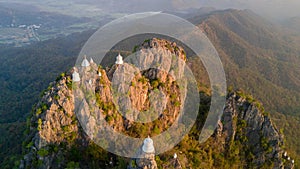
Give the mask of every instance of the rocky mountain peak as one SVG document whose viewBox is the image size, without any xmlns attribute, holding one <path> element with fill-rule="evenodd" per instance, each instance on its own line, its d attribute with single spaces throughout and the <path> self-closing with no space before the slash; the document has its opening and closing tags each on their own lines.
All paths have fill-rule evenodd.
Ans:
<svg viewBox="0 0 300 169">
<path fill-rule="evenodd" d="M 293 164 L 292 160 L 285 160 L 288 159 L 284 156 L 283 141 L 283 136 L 274 125 L 271 120 L 268 113 L 266 113 L 261 104 L 261 103 L 252 98 L 252 96 L 246 95 L 239 91 L 240 92 L 234 92 L 229 94 L 227 98 L 226 105 L 224 109 L 224 113 L 216 131 L 216 138 L 220 140 L 223 144 L 226 150 L 234 154 L 234 151 L 236 151 L 236 147 L 242 146 L 246 157 L 247 156 L 248 161 L 251 165 L 263 167 L 264 166 L 271 165 L 271 168 L 293 168 Z"/>
<path fill-rule="evenodd" d="M 137 49 L 143 50 L 144 49 L 154 48 L 159 49 L 163 51 L 168 51 L 177 56 L 181 59 L 185 61 L 186 61 L 186 55 L 184 49 L 180 46 L 177 45 L 176 42 L 171 42 L 167 40 L 155 38 L 153 38 L 151 39 L 145 40 Z"/>
<path fill-rule="evenodd" d="M 184 140 L 171 151 L 179 151 L 178 158 L 174 159 L 164 154 L 159 156 L 146 154 L 144 159 L 129 159 L 118 157 L 107 152 L 94 144 L 89 134 L 91 131 L 83 130 L 83 126 L 78 122 L 77 116 L 85 115 L 86 119 L 94 119 L 87 122 L 88 126 L 95 126 L 100 115 L 95 116 L 87 104 L 82 110 L 76 110 L 74 92 L 86 83 L 95 94 L 95 107 L 102 114 L 101 118 L 106 120 L 111 128 L 117 132 L 121 132 L 132 137 L 142 138 L 158 135 L 174 123 L 178 116 L 184 97 L 180 97 L 181 91 L 174 77 L 181 75 L 181 66 L 186 62 L 185 50 L 174 43 L 156 38 L 148 40 L 136 47 L 136 51 L 141 51 L 140 59 L 125 58 L 124 63 L 104 70 L 93 63 L 87 68 L 78 70 L 81 75 L 81 82 L 72 82 L 72 77 L 73 70 L 62 74 L 56 81 L 51 83 L 48 89 L 34 109 L 28 124 L 30 131 L 27 139 L 24 143 L 24 157 L 19 168 L 88 168 L 92 167 L 110 168 L 108 167 L 154 169 L 160 166 L 167 168 L 188 168 L 192 166 L 202 168 L 194 160 L 190 160 L 189 154 L 195 153 L 199 158 L 199 151 L 192 151 L 189 146 L 204 148 L 213 147 L 202 158 L 202 163 L 211 167 L 217 167 L 220 160 L 233 162 L 236 166 L 241 167 L 251 166 L 255 168 L 259 167 L 280 168 L 293 168 L 293 164 L 284 153 L 282 136 L 278 131 L 262 108 L 260 104 L 250 97 L 238 92 L 228 94 L 223 116 L 214 135 L 203 145 L 198 145 L 198 138 L 188 136 L 189 140 Z M 146 69 L 148 65 L 156 64 L 156 58 L 152 49 L 161 53 L 174 55 L 180 59 L 174 61 L 163 61 L 161 65 L 156 66 L 161 69 L 150 68 Z M 131 119 L 148 121 L 149 115 L 151 106 L 163 112 L 157 119 L 151 122 L 138 123 Z M 123 107 L 116 107 L 113 97 L 115 93 L 124 93 L 124 100 L 117 100 Z M 133 106 L 133 110 L 126 119 L 118 112 Z M 132 60 L 144 69 L 140 70 L 129 64 Z M 117 83 L 121 79 L 125 79 L 127 86 Z M 189 141 L 194 144 L 183 146 L 185 141 Z M 204 122 L 199 116 L 197 126 Z M 190 133 L 200 133 L 198 127 Z M 200 107 L 208 106 L 210 104 L 205 102 Z M 223 156 L 211 153 L 213 150 Z M 179 67 L 176 71 L 171 67 L 175 66 Z M 166 101 L 158 102 L 158 97 Z M 132 76 L 123 76 L 129 72 Z M 202 109 L 200 109 L 200 114 L 205 114 Z M 211 162 L 214 157 L 215 161 Z"/>
</svg>

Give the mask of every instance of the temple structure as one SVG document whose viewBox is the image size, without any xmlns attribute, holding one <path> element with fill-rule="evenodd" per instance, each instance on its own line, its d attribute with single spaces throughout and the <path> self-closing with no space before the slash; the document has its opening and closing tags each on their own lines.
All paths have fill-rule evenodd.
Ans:
<svg viewBox="0 0 300 169">
<path fill-rule="evenodd" d="M 155 153 L 155 150 L 153 144 L 153 140 L 148 136 L 149 137 L 145 139 L 143 143 L 142 149 L 144 153 L 151 153 L 149 154 L 154 153 Z"/>
<path fill-rule="evenodd" d="M 90 60 L 90 64 L 93 64 L 94 62 L 92 58 Z"/>
<path fill-rule="evenodd" d="M 78 72 L 77 72 L 75 67 L 74 66 L 74 71 L 72 75 L 72 81 L 75 82 L 80 82 L 80 77 Z"/>
<path fill-rule="evenodd" d="M 116 58 L 116 60 L 115 64 L 120 65 L 121 65 L 125 62 L 123 62 L 123 58 L 120 54 L 120 52 Z"/>
<path fill-rule="evenodd" d="M 155 149 L 153 144 L 153 140 L 148 136 L 143 142 L 143 144 L 140 151 L 140 158 L 139 158 L 135 160 L 137 167 L 137 169 L 158 169 L 157 164 L 155 160 Z"/>
<path fill-rule="evenodd" d="M 82 67 L 89 67 L 90 65 L 89 61 L 87 60 L 86 55 L 85 55 L 83 60 L 81 64 Z"/>
</svg>

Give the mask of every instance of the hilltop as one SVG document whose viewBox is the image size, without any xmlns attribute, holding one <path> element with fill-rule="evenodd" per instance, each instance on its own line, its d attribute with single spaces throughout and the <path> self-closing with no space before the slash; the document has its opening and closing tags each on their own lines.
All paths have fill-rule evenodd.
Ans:
<svg viewBox="0 0 300 169">
<path fill-rule="evenodd" d="M 87 134 L 95 127 L 94 118 L 102 117 L 116 132 L 122 132 L 137 138 L 156 135 L 163 131 L 178 118 L 178 109 L 184 101 L 179 96 L 175 81 L 163 72 L 151 69 L 136 73 L 131 83 L 128 96 L 136 109 L 146 109 L 149 104 L 143 93 L 149 97 L 149 92 L 157 89 L 163 91 L 167 100 L 162 116 L 152 123 L 135 123 L 120 116 L 112 99 L 112 76 L 122 76 L 123 70 L 130 69 L 128 64 L 114 65 L 106 70 L 98 67 L 95 63 L 90 63 L 90 66 L 80 68 L 83 72 L 81 82 L 72 81 L 72 72 L 74 77 L 74 70 L 64 73 L 54 82 L 50 86 L 34 109 L 27 123 L 27 131 L 28 136 L 23 144 L 25 155 L 19 168 L 47 168 L 51 167 L 58 168 L 100 168 L 104 168 L 108 165 L 113 168 L 125 168 L 130 165 L 132 169 L 141 164 L 131 159 L 122 158 L 107 152 L 96 145 Z M 210 100 L 210 96 L 200 91 L 201 103 L 197 121 L 188 135 L 173 149 L 152 159 L 159 167 L 169 168 L 175 165 L 179 168 L 220 168 L 260 167 L 271 168 L 293 168 L 293 160 L 285 154 L 283 136 L 274 125 L 260 103 L 240 92 L 233 92 L 228 95 L 223 115 L 213 136 L 204 143 L 200 144 L 198 138 L 208 112 Z M 76 97 L 72 94 L 78 92 L 78 83 L 90 85 L 92 90 L 96 95 L 96 107 L 91 109 L 86 102 L 79 112 L 75 112 Z M 183 49 L 165 40 L 152 39 L 145 42 L 141 47 L 150 48 L 154 44 L 169 44 L 173 48 L 167 48 L 163 45 L 155 47 L 161 50 L 166 50 L 185 60 L 182 54 Z M 172 160 L 172 153 L 178 153 L 178 160 Z M 84 117 L 89 120 L 83 124 L 78 117 Z M 119 86 L 118 90 L 123 90 L 124 86 Z M 92 109 L 99 109 L 93 113 Z M 114 144 L 108 143 L 109 147 Z M 155 165 L 150 168 L 156 169 Z M 150 63 L 155 61 L 150 59 Z M 87 83 L 87 79 L 92 80 Z"/>
</svg>

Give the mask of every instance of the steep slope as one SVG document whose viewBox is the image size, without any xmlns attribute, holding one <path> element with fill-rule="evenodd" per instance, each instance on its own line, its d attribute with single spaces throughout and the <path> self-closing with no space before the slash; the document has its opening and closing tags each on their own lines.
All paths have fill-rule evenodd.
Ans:
<svg viewBox="0 0 300 169">
<path fill-rule="evenodd" d="M 199 26 L 205 32 L 216 48 L 224 65 L 228 84 L 236 88 L 240 88 L 244 90 L 248 93 L 252 93 L 254 97 L 262 101 L 268 111 L 272 111 L 271 115 L 278 126 L 282 127 L 286 136 L 287 146 L 297 158 L 295 159 L 300 159 L 300 145 L 296 136 L 300 135 L 299 130 L 294 130 L 300 127 L 300 120 L 299 118 L 300 108 L 299 104 L 300 100 L 300 76 L 298 76 L 300 72 L 300 51 L 298 47 L 298 43 L 299 35 L 294 34 L 292 35 L 284 29 L 267 21 L 247 10 L 242 11 L 236 10 L 227 10 L 215 12 L 209 15 L 192 18 L 190 20 Z"/>
<path fill-rule="evenodd" d="M 215 133 L 209 140 L 202 144 L 199 144 L 198 139 L 201 129 L 209 109 L 210 97 L 202 93 L 201 104 L 197 121 L 189 135 L 184 138 L 174 149 L 161 155 L 154 157 L 159 167 L 166 168 L 170 168 L 175 165 L 184 168 L 246 168 L 250 167 L 279 168 L 292 168 L 293 164 L 291 160 L 287 160 L 288 157 L 284 156 L 283 141 L 283 137 L 274 126 L 271 121 L 258 102 L 254 101 L 251 97 L 240 92 L 228 94 L 227 100 L 223 116 Z M 51 83 L 50 86 L 34 109 L 28 122 L 28 136 L 23 144 L 25 156 L 21 163 L 20 168 L 105 168 L 124 168 L 132 162 L 130 159 L 126 159 L 107 153 L 101 148 L 96 146 L 86 135 L 78 121 L 74 112 L 74 98 L 72 85 L 76 84 L 71 79 L 71 72 L 61 75 L 56 82 Z M 112 68 L 105 71 L 92 64 L 90 69 L 86 72 L 100 71 L 102 76 L 92 80 L 95 92 L 100 94 L 97 97 L 97 105 L 103 114 L 107 122 L 113 127 L 115 131 L 123 132 L 135 137 L 144 137 L 147 135 L 156 135 L 165 129 L 168 121 L 174 121 L 174 115 L 168 116 L 170 113 L 176 114 L 177 110 L 174 100 L 180 100 L 179 96 L 166 95 L 172 101 L 167 103 L 166 110 L 163 114 L 161 122 L 150 124 L 143 123 L 138 125 L 127 121 L 122 118 L 115 109 L 114 105 L 111 101 L 111 82 L 110 77 L 119 69 L 126 65 L 119 66 L 114 65 Z M 140 74 L 136 74 L 138 80 L 133 79 L 131 86 L 129 95 L 136 108 L 142 108 L 141 105 L 147 105 L 147 101 L 144 98 L 143 91 L 145 86 L 150 90 L 156 89 L 165 90 L 170 87 L 174 89 L 170 91 L 176 93 L 176 88 L 172 87 L 173 82 L 169 83 L 170 79 L 159 72 L 149 69 Z M 174 152 L 178 153 L 178 160 L 171 159 Z M 157 43 L 158 39 L 149 40 L 150 48 L 153 41 Z M 154 83 L 154 79 L 159 79 L 161 79 L 158 84 Z M 166 43 L 166 41 L 160 40 L 162 44 Z M 87 73 L 85 77 L 92 78 Z M 91 119 L 92 115 L 87 119 Z"/>
<path fill-rule="evenodd" d="M 247 90 L 247 92 L 252 93 L 266 104 L 268 109 L 285 112 L 291 114 L 296 114 L 299 107 L 298 103 L 300 97 L 299 93 L 300 85 L 300 81 L 298 75 L 300 71 L 299 65 L 300 61 L 299 54 L 300 52 L 296 44 L 288 43 L 287 39 L 280 29 L 257 16 L 249 11 L 228 10 L 219 12 L 203 17 L 198 17 L 190 20 L 197 25 L 205 32 L 216 48 L 224 64 L 228 79 L 229 84 L 236 87 L 240 87 Z M 264 85 L 264 88 L 259 88 Z M 267 99 L 272 97 L 272 100 Z"/>
</svg>

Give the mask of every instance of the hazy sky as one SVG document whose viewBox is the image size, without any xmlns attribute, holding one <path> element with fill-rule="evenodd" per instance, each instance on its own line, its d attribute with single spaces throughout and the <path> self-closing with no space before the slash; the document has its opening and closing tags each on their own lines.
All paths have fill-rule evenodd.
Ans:
<svg viewBox="0 0 300 169">
<path fill-rule="evenodd" d="M 234 8 L 241 9 L 250 9 L 258 14 L 273 18 L 277 18 L 282 19 L 283 17 L 287 17 L 300 16 L 300 0 L 25 0 L 0 0 L 0 2 L 12 2 L 36 4 L 47 6 L 57 7 L 58 8 L 63 6 L 63 9 L 67 10 L 69 8 L 73 10 L 74 6 L 68 4 L 84 5 L 80 10 L 85 10 L 90 11 L 90 9 L 97 10 L 91 7 L 96 7 L 100 10 L 131 11 L 129 10 L 138 11 L 155 11 L 175 9 L 199 8 L 204 7 L 214 7 L 220 9 Z"/>
<path fill-rule="evenodd" d="M 231 8 L 246 9 L 250 9 L 259 14 L 274 18 L 277 17 L 287 17 L 300 16 L 300 0 L 173 0 L 174 4 L 179 8 L 201 6 L 210 6 L 218 8 Z"/>
</svg>

